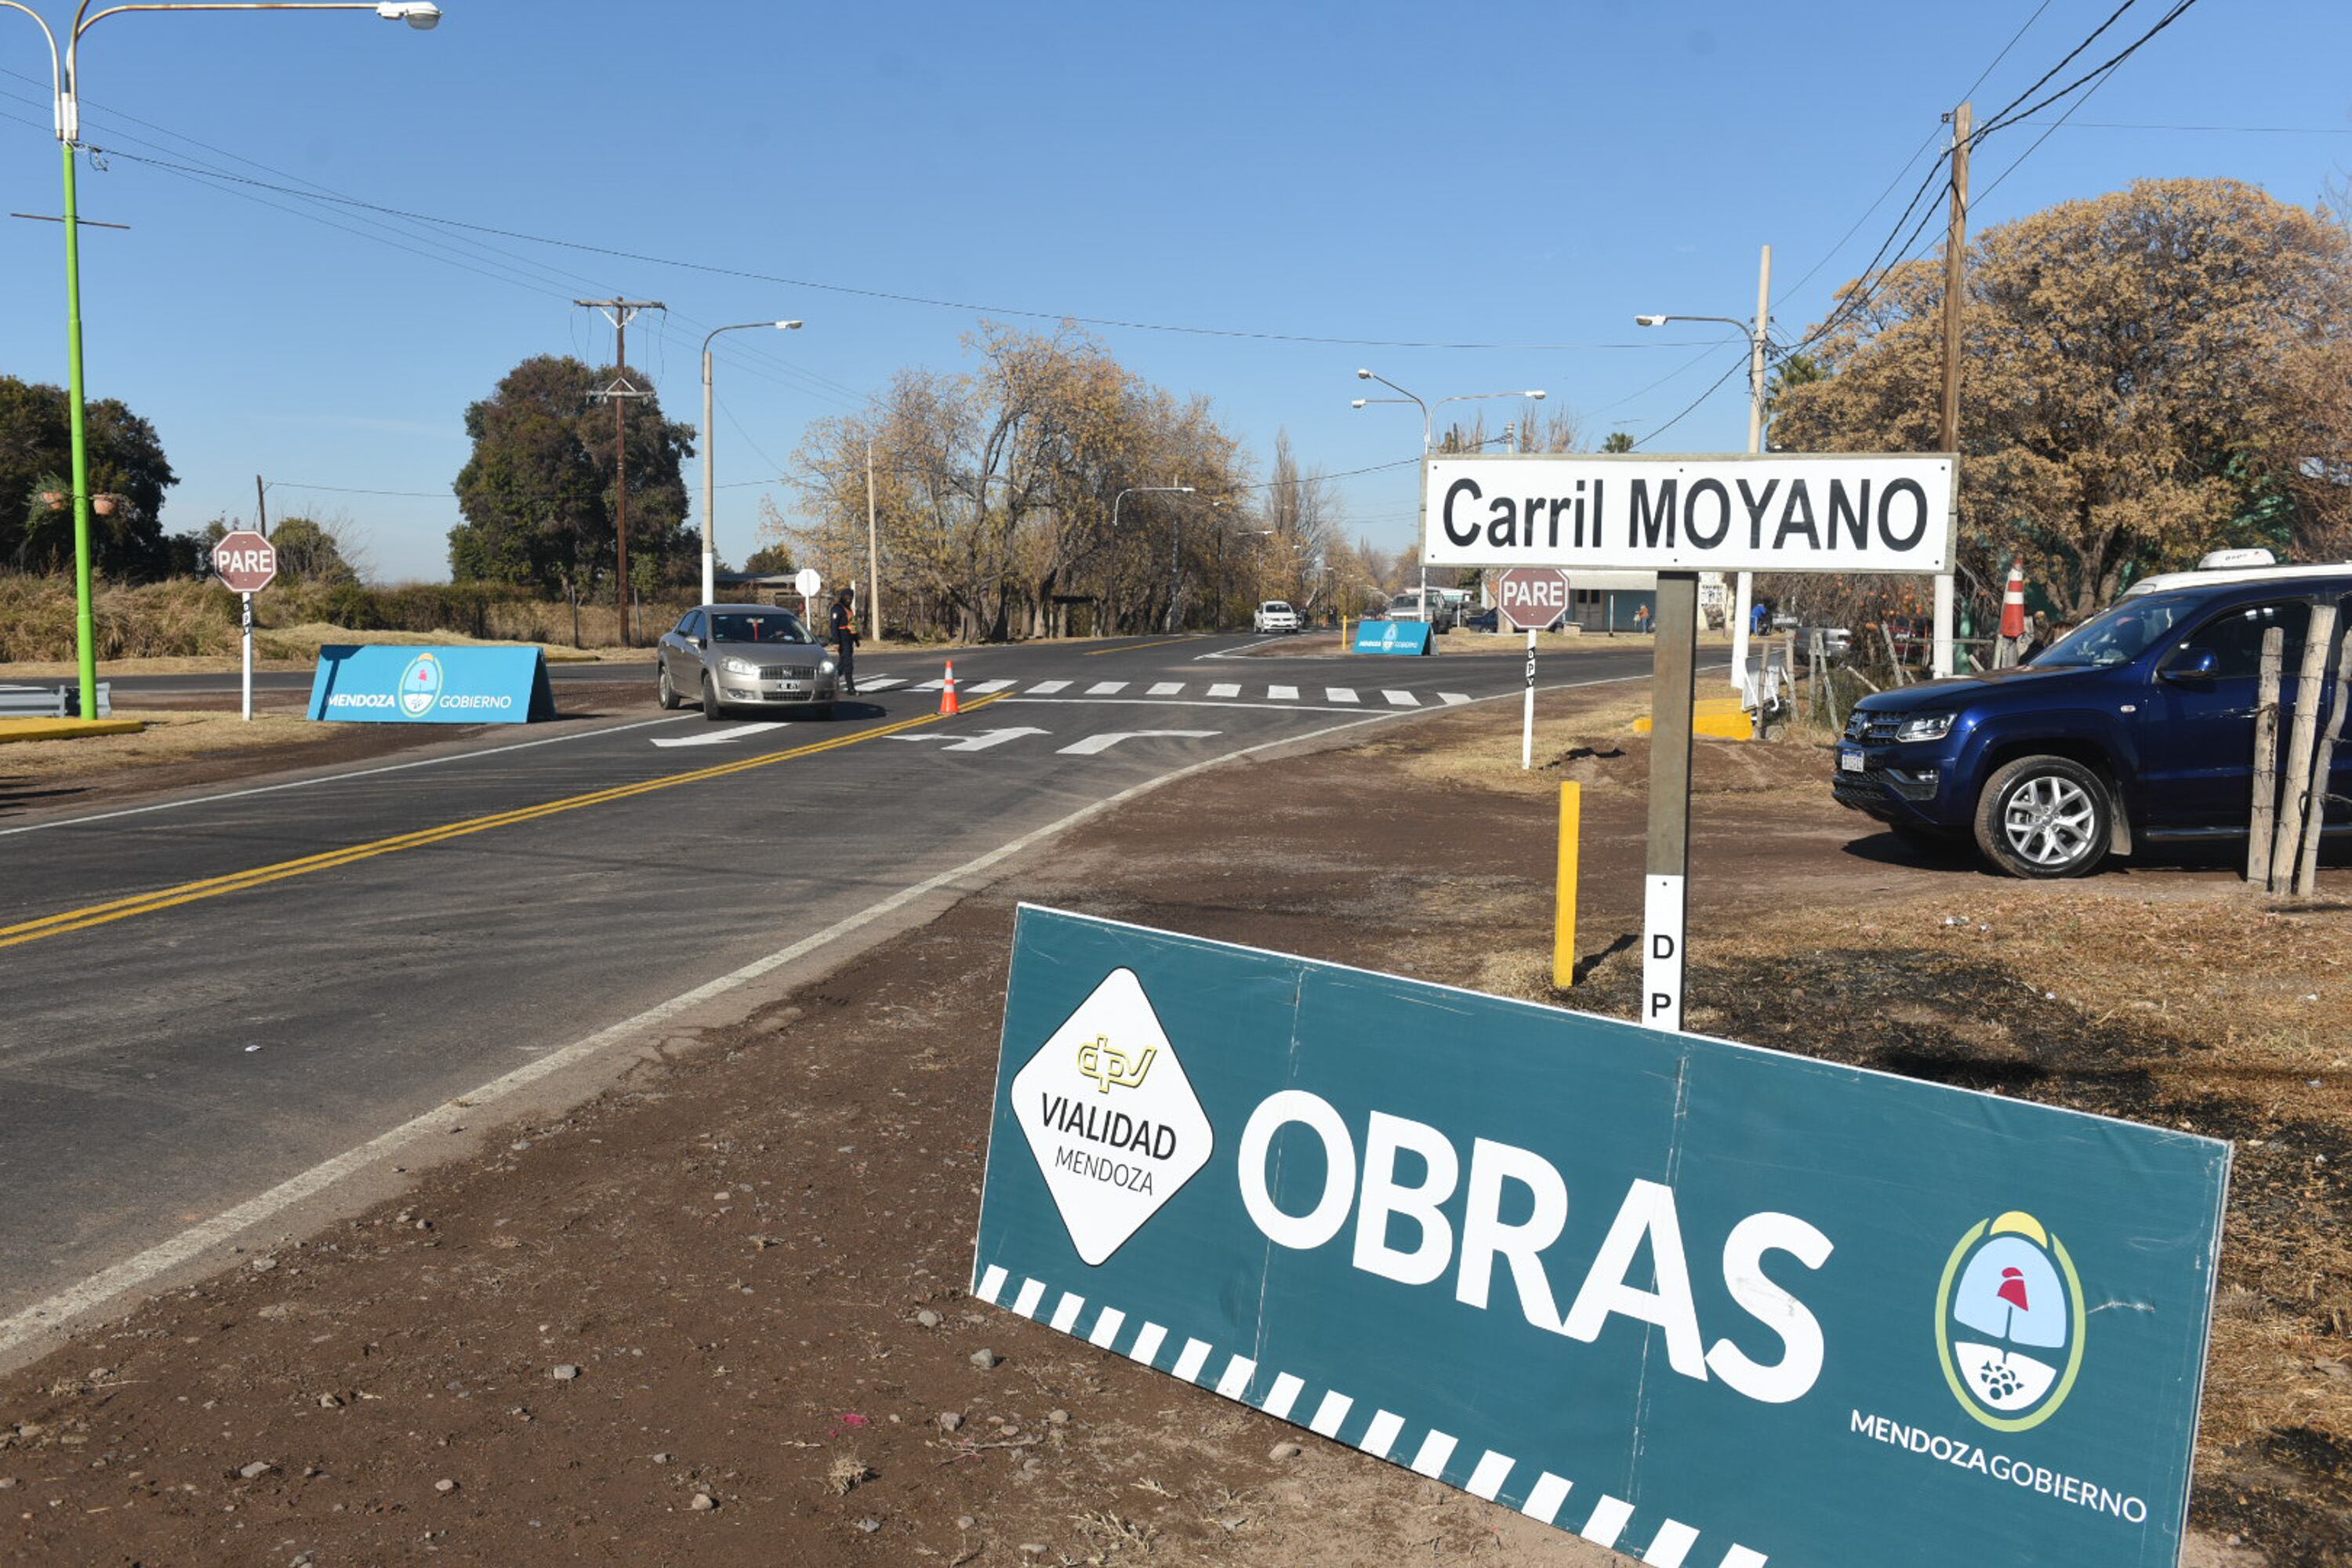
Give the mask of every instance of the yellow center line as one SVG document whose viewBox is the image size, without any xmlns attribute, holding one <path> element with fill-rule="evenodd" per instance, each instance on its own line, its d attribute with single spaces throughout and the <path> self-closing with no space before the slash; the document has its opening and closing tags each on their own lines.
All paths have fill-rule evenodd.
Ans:
<svg viewBox="0 0 2352 1568">
<path fill-rule="evenodd" d="M 0 929 L 0 950 L 398 852 L 694 783 L 703 782 L 835 750 L 936 722 L 942 715 L 929 714 L 811 744 L 467 819 L 57 913 Z M 975 700 L 966 710 L 975 710 L 1001 699 L 993 696 Z"/>
<path fill-rule="evenodd" d="M 1195 640 L 1192 637 L 1186 637 L 1138 644 L 1129 644 L 1087 651 L 1082 657 L 1100 657 L 1105 655 L 1169 646 Z"/>
</svg>

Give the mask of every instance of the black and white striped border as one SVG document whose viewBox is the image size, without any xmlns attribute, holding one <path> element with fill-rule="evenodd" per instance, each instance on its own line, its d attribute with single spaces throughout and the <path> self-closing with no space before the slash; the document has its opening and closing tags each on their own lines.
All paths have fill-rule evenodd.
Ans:
<svg viewBox="0 0 2352 1568">
<path fill-rule="evenodd" d="M 1404 1416 L 1376 1409 L 1361 1426 L 1351 1445 L 1373 1456 L 1459 1488 L 1485 1500 L 1502 1502 L 1545 1524 L 1568 1529 L 1559 1518 L 1573 1488 L 1570 1480 L 1489 1448 L 1468 1465 L 1457 1436 L 1433 1428 L 1424 1431 L 1406 1459 Z M 1145 1320 L 1128 1335 L 1129 1314 L 1113 1306 L 1097 1305 L 1090 1328 L 1081 1336 L 1078 1327 L 1089 1303 L 1076 1292 L 1062 1291 L 1045 1321 L 1055 1330 L 1197 1384 L 1221 1352 L 1208 1342 L 1188 1336 L 1169 1360 L 1170 1331 Z M 1355 1400 L 1336 1389 L 1324 1389 L 1309 1417 L 1297 1415 L 1307 1384 L 1291 1373 L 1277 1373 L 1266 1383 L 1254 1359 L 1227 1352 L 1213 1385 L 1216 1393 L 1339 1442 L 1355 1410 Z M 979 1299 L 1036 1321 L 1051 1289 L 1043 1280 L 1025 1277 L 1007 1301 L 1011 1275 L 1003 1266 L 990 1266 L 974 1287 Z M 1652 1532 L 1639 1562 L 1655 1568 L 1702 1568 L 1692 1554 L 1701 1533 L 1694 1527 L 1667 1517 Z M 1576 1533 L 1600 1546 L 1630 1552 L 1633 1548 L 1621 1544 L 1635 1511 L 1631 1502 L 1602 1493 Z M 1765 1568 L 1767 1555 L 1734 1542 L 1717 1562 L 1717 1568 Z M 1523 1488 L 1512 1484 L 1515 1473 L 1535 1472 Z M 1264 1388 L 1255 1400 L 1248 1392 L 1263 1381 Z"/>
</svg>

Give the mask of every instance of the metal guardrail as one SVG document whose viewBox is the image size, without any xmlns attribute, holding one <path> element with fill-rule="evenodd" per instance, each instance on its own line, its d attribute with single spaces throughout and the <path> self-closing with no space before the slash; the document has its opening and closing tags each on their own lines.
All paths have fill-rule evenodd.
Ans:
<svg viewBox="0 0 2352 1568">
<path fill-rule="evenodd" d="M 0 686 L 0 718 L 42 718 L 59 719 L 78 716 L 78 691 L 70 686 L 47 687 Z M 97 687 L 97 718 L 111 717 L 110 683 L 100 682 Z"/>
</svg>

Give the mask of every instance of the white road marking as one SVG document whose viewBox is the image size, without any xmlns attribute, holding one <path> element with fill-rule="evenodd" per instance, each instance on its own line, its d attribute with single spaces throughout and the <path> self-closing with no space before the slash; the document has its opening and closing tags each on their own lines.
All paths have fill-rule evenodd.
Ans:
<svg viewBox="0 0 2352 1568">
<path fill-rule="evenodd" d="M 1238 697 L 1241 689 L 1238 684 L 1229 683 L 1212 684 L 1208 689 L 1208 694 L 1212 699 Z"/>
<path fill-rule="evenodd" d="M 1418 698 L 1411 691 L 1396 689 L 1383 689 L 1382 695 L 1391 705 L 1404 708 L 1417 707 L 1421 705 Z"/>
<path fill-rule="evenodd" d="M 1183 682 L 1158 682 L 1150 687 L 1147 695 L 1154 697 L 1165 697 L 1176 695 L 1183 690 Z"/>
<path fill-rule="evenodd" d="M 1117 694 L 1124 690 L 1129 683 L 1123 681 L 1100 681 L 1087 688 L 1087 695 L 1095 696 L 1105 696 Z"/>
<path fill-rule="evenodd" d="M 725 730 L 713 730 L 701 733 L 678 738 L 656 738 L 651 742 L 655 747 L 670 748 L 709 745 L 730 742 L 761 733 L 789 727 L 787 721 L 766 721 L 742 724 Z"/>
<path fill-rule="evenodd" d="M 919 683 L 909 689 L 914 691 L 936 691 L 943 689 L 946 684 L 944 679 L 937 679 Z"/>
<path fill-rule="evenodd" d="M 1278 700 L 1296 700 L 1299 695 L 1298 687 L 1288 685 L 1269 685 L 1268 689 L 1268 699 Z"/>
<path fill-rule="evenodd" d="M 692 712 L 473 751 L 469 751 L 293 781 L 131 807 L 56 821 L 0 828 L 0 837 L 89 824 L 175 809 L 280 792 L 491 756 L 583 739 L 607 736 L 700 717 Z"/>
<path fill-rule="evenodd" d="M 1118 731 L 1098 733 L 1060 749 L 1058 754 L 1079 755 L 1096 755 L 1106 752 L 1124 741 L 1143 738 L 1211 738 L 1222 732 L 1211 731 L 1195 731 L 1155 730 L 1150 731 L 1122 732 Z"/>
<path fill-rule="evenodd" d="M 1325 695 L 1328 700 L 1334 703 L 1356 703 L 1360 700 L 1358 692 L 1351 688 L 1326 688 Z"/>
<path fill-rule="evenodd" d="M 1032 695 L 1048 695 L 1064 690 L 1073 684 L 1069 679 L 1055 679 L 1037 683 L 1029 689 Z"/>
<path fill-rule="evenodd" d="M 964 689 L 975 694 L 989 694 L 1011 689 L 1017 683 L 1012 679 L 998 679 L 982 682 Z"/>
<path fill-rule="evenodd" d="M 941 749 L 946 752 L 982 752 L 1026 736 L 1049 734 L 1048 731 L 1032 727 L 1011 727 L 988 730 L 967 737 L 954 738 Z"/>
<path fill-rule="evenodd" d="M 1465 704 L 1472 700 L 1469 695 L 1456 692 L 1441 692 L 1436 694 L 1444 705 L 1449 706 Z"/>
<path fill-rule="evenodd" d="M 811 935 L 532 1060 L 459 1096 L 467 1119 L 480 1121 L 509 1095 L 803 959 L 939 890 L 967 882 L 1031 847 L 1161 787 L 1240 759 L 1380 723 L 1397 715 L 1373 712 L 1296 736 L 1282 737 L 1192 763 L 1115 792 L 940 873 L 912 883 Z M 91 1275 L 0 1321 L 1 1357 L 208 1253 L 373 1165 L 419 1143 L 445 1139 L 454 1120 L 454 1100 L 388 1130 L 123 1261 Z M 354 773 L 103 815 L 111 817 L 364 775 Z M 1328 1392 L 1312 1428 L 1326 1436 L 1341 1423 L 1352 1401 Z M 1148 1322 L 1128 1354 L 1149 1365 L 1166 1331 Z M 1645 673 L 1543 688 L 1551 690 L 1649 679 Z M 494 750 L 511 751 L 578 738 L 564 735 Z M 438 758 L 365 771 L 381 773 L 451 759 Z M 1752 1554 L 1737 1568 L 1757 1568 Z M 609 734 L 639 724 L 583 734 Z M 1519 697 L 1516 689 L 1492 700 Z"/>
<path fill-rule="evenodd" d="M 857 681 L 857 694 L 887 690 L 906 685 L 906 678 L 885 677 Z"/>
</svg>

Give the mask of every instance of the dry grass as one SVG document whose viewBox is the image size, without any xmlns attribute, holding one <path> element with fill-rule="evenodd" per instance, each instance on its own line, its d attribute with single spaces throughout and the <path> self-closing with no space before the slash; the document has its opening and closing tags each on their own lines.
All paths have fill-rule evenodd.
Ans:
<svg viewBox="0 0 2352 1568">
<path fill-rule="evenodd" d="M 230 752 L 258 752 L 310 742 L 349 726 L 311 721 L 296 713 L 257 713 L 251 722 L 243 722 L 236 713 L 117 709 L 115 716 L 142 720 L 148 727 L 140 733 L 13 742 L 0 747 L 0 779 L 13 784 L 162 765 Z"/>
</svg>

